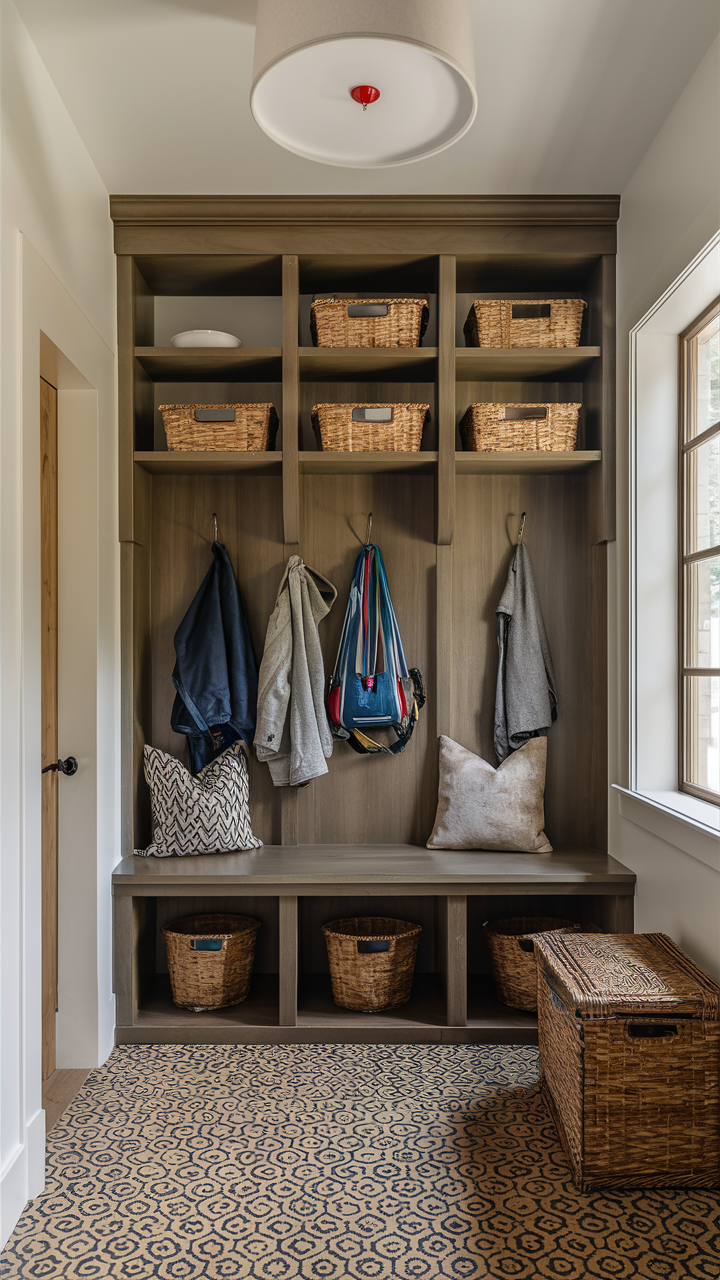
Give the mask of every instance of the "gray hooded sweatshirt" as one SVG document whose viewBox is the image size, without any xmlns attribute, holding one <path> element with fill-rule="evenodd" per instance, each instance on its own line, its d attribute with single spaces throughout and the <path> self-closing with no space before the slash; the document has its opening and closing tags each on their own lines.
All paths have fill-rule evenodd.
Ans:
<svg viewBox="0 0 720 1280">
<path fill-rule="evenodd" d="M 258 760 L 268 762 L 274 786 L 300 786 L 329 771 L 325 760 L 332 755 L 333 743 L 325 708 L 325 674 L 318 632 L 319 623 L 328 613 L 337 595 L 334 585 L 305 565 L 299 556 L 292 556 L 288 561 L 267 630 L 263 657 L 260 665 L 256 730 L 254 744 Z"/>
<path fill-rule="evenodd" d="M 554 670 L 532 567 L 526 546 L 522 542 L 517 548 L 510 570 L 506 586 L 496 610 L 499 655 L 494 726 L 494 742 L 497 759 L 499 764 L 533 737 L 546 736 L 549 728 L 557 716 L 557 697 Z"/>
</svg>

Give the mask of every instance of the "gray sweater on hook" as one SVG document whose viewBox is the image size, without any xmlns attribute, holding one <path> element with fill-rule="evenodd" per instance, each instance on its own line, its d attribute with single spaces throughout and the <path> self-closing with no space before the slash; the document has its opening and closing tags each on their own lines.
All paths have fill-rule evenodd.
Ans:
<svg viewBox="0 0 720 1280">
<path fill-rule="evenodd" d="M 557 697 L 554 671 L 538 594 L 529 555 L 525 543 L 517 547 L 510 569 L 506 586 L 496 610 L 499 655 L 494 726 L 494 742 L 497 759 L 499 764 L 533 737 L 545 736 L 557 715 Z"/>
<path fill-rule="evenodd" d="M 267 762 L 275 786 L 300 786 L 329 771 L 325 760 L 332 755 L 333 743 L 325 708 L 325 676 L 318 631 L 318 625 L 329 612 L 337 595 L 334 586 L 295 555 L 289 558 L 268 626 L 263 657 L 260 665 L 256 730 L 254 744 L 258 760 Z"/>
</svg>

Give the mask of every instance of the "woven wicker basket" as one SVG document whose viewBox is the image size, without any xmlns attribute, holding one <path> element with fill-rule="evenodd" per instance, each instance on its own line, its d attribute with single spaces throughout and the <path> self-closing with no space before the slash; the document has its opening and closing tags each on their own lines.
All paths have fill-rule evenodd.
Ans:
<svg viewBox="0 0 720 1280">
<path fill-rule="evenodd" d="M 473 347 L 506 348 L 560 348 L 579 346 L 584 308 L 588 305 L 582 299 L 552 299 L 548 300 L 478 300 L 473 303 L 464 327 L 467 346 Z"/>
<path fill-rule="evenodd" d="M 168 447 L 168 451 L 273 451 L 278 427 L 278 416 L 272 403 L 259 404 L 185 405 L 161 405 Z M 218 418 L 212 419 L 213 412 L 218 412 Z M 203 415 L 198 421 L 197 414 Z"/>
<path fill-rule="evenodd" d="M 548 403 L 521 405 L 515 404 L 473 403 L 467 410 L 460 424 L 460 432 L 464 450 L 478 452 L 517 451 L 574 451 L 577 444 L 578 422 L 581 405 L 577 403 L 552 404 Z M 529 415 L 516 417 L 517 412 Z"/>
<path fill-rule="evenodd" d="M 363 1012 L 373 1012 L 397 1007 L 407 1002 L 410 996 L 419 937 L 421 926 L 394 919 L 369 917 L 337 920 L 323 926 L 327 947 L 334 1003 L 340 1007 Z"/>
<path fill-rule="evenodd" d="M 502 1003 L 514 1008 L 535 1012 L 538 1006 L 537 985 L 537 964 L 533 951 L 533 937 L 538 934 L 557 931 L 568 932 L 580 931 L 586 927 L 572 921 L 558 918 L 522 917 L 489 922 L 483 925 L 498 996 Z"/>
<path fill-rule="evenodd" d="M 429 404 L 316 404 L 312 411 L 312 423 L 319 450 L 349 452 L 415 452 L 420 450 L 424 425 L 429 414 Z M 390 417 L 383 421 L 373 420 L 379 411 Z"/>
<path fill-rule="evenodd" d="M 174 1003 L 179 1007 L 199 1011 L 220 1008 L 241 1003 L 247 996 L 253 967 L 256 933 L 261 923 L 251 918 L 235 915 L 209 914 L 182 918 L 163 927 L 168 965 Z"/>
<path fill-rule="evenodd" d="M 429 310 L 426 299 L 384 299 L 340 300 L 335 298 L 315 301 L 311 308 L 311 331 L 315 346 L 334 348 L 407 348 L 420 346 L 428 321 Z M 366 314 L 374 310 L 384 314 Z"/>
<path fill-rule="evenodd" d="M 538 1025 L 542 1090 L 572 1168 L 574 1185 L 583 1192 L 598 1187 L 715 1187 L 720 1183 L 720 988 L 665 935 L 605 935 L 594 939 L 580 934 L 552 934 L 536 939 L 539 1006 Z"/>
</svg>

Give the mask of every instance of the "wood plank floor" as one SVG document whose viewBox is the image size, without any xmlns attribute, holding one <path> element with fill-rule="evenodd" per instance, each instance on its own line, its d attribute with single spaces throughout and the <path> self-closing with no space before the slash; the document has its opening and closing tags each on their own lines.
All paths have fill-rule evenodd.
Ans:
<svg viewBox="0 0 720 1280">
<path fill-rule="evenodd" d="M 43 1104 L 46 1114 L 46 1133 L 50 1132 L 60 1117 L 76 1097 L 89 1074 L 90 1069 L 62 1069 L 54 1071 L 43 1083 Z"/>
</svg>

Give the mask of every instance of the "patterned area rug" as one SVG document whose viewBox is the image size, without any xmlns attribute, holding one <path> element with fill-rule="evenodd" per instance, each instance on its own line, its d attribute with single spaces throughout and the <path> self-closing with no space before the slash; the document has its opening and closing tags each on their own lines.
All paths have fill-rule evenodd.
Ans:
<svg viewBox="0 0 720 1280">
<path fill-rule="evenodd" d="M 3 1256 L 2 1280 L 103 1280 L 107 1277 L 174 1280 L 330 1280 L 345 1276 L 361 1280 L 453 1278 L 599 1280 L 713 1280 L 720 1275 L 719 1197 L 712 1192 L 671 1190 L 578 1194 L 572 1187 L 569 1168 L 539 1094 L 537 1051 L 523 1046 L 336 1046 L 132 1046 L 117 1048 L 103 1067 L 93 1072 L 75 1101 L 49 1136 L 47 1189 L 24 1213 Z"/>
</svg>

